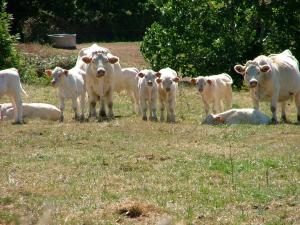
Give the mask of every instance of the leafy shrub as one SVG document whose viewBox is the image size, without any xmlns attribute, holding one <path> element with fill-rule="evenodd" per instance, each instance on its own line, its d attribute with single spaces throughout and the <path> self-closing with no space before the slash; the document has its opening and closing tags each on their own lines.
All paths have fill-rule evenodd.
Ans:
<svg viewBox="0 0 300 225">
<path fill-rule="evenodd" d="M 44 72 L 46 69 L 53 69 L 57 66 L 61 67 L 65 69 L 71 69 L 76 63 L 77 57 L 75 56 L 67 56 L 69 57 L 59 56 L 59 55 L 47 58 L 43 58 L 37 55 L 30 54 L 26 54 L 24 53 L 22 58 L 20 72 L 21 76 L 21 80 L 26 83 L 33 84 L 49 84 L 51 79 L 52 78 L 46 77 L 46 76 Z"/>
<path fill-rule="evenodd" d="M 0 69 L 5 69 L 11 67 L 18 67 L 19 57 L 15 48 L 16 38 L 15 36 L 10 35 L 9 30 L 10 32 L 12 16 L 9 14 L 5 12 L 6 4 L 4 1 L 0 6 Z"/>
<path fill-rule="evenodd" d="M 291 10 L 296 10 L 297 0 L 293 0 L 286 2 L 272 1 L 272 3 L 267 5 L 263 4 L 258 1 L 211 1 L 200 0 L 196 1 L 183 0 L 179 1 L 153 1 L 160 10 L 161 14 L 160 21 L 153 24 L 146 32 L 141 47 L 141 51 L 145 57 L 156 70 L 164 67 L 169 66 L 175 69 L 185 76 L 194 76 L 214 74 L 223 72 L 227 72 L 233 77 L 235 86 L 242 86 L 242 76 L 235 74 L 232 67 L 237 63 L 244 63 L 247 59 L 252 59 L 260 54 L 266 54 L 280 52 L 287 48 L 291 49 L 295 55 L 300 57 L 299 53 L 300 49 L 297 39 L 299 32 L 300 18 L 299 14 L 292 13 Z"/>
</svg>

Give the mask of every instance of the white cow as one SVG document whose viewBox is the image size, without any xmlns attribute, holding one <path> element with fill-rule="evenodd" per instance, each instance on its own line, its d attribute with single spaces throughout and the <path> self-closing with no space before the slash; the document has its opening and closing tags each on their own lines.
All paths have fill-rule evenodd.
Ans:
<svg viewBox="0 0 300 225">
<path fill-rule="evenodd" d="M 167 110 L 167 122 L 175 122 L 175 113 L 176 97 L 176 93 L 178 86 L 179 77 L 177 75 L 176 71 L 170 68 L 164 68 L 159 71 L 160 76 L 161 77 L 155 80 L 158 84 L 158 91 L 160 106 L 160 121 L 163 122 L 164 120 L 164 113 L 165 107 Z"/>
<path fill-rule="evenodd" d="M 229 110 L 232 106 L 232 88 L 231 86 L 233 82 L 231 77 L 227 74 L 225 73 L 221 73 L 223 74 L 208 76 L 206 77 L 200 76 L 196 78 L 191 79 L 191 83 L 196 85 L 197 88 L 202 98 L 204 105 L 206 117 L 208 115 L 210 107 L 210 104 L 213 104 L 212 109 L 213 113 L 221 112 L 224 110 L 222 106 L 221 101 L 225 102 L 227 110 L 228 108 Z"/>
<path fill-rule="evenodd" d="M 117 73 L 115 74 L 113 84 L 113 88 L 114 92 L 121 93 L 119 92 L 125 91 L 131 99 L 132 105 L 132 110 L 135 114 L 140 112 L 139 100 L 138 89 L 138 82 L 139 78 L 137 75 L 139 71 L 137 68 L 132 67 L 130 68 L 124 68 L 122 69 L 122 73 Z"/>
<path fill-rule="evenodd" d="M 81 59 L 87 64 L 85 69 L 86 73 L 86 84 L 89 97 L 90 107 L 89 117 L 96 116 L 96 110 L 95 108 L 98 97 L 100 101 L 99 121 L 103 121 L 104 118 L 112 119 L 114 118 L 113 107 L 113 98 L 114 78 L 117 76 L 122 74 L 121 67 L 119 63 L 119 58 L 109 53 L 97 52 L 93 52 L 91 56 L 85 56 Z M 108 108 L 108 115 L 106 115 L 105 104 Z"/>
<path fill-rule="evenodd" d="M 23 108 L 23 118 L 37 118 L 45 120 L 50 120 L 55 121 L 59 120 L 61 111 L 55 106 L 50 104 L 42 103 L 24 103 L 22 104 Z M 0 105 L 0 120 L 3 120 L 12 119 L 14 113 L 14 109 L 11 103 L 5 103 Z"/>
<path fill-rule="evenodd" d="M 249 109 L 245 108 L 247 109 L 233 109 L 223 112 L 219 114 L 211 114 L 206 117 L 203 121 L 202 124 L 216 125 L 221 124 L 225 124 L 229 125 L 236 124 L 253 124 L 257 125 L 264 124 L 269 124 L 271 121 L 269 117 L 260 111 L 255 109 Z"/>
<path fill-rule="evenodd" d="M 140 105 L 142 112 L 142 119 L 146 121 L 147 119 L 147 110 L 149 109 L 150 114 L 149 119 L 152 121 L 157 121 L 157 113 L 156 115 L 157 107 L 157 100 L 158 90 L 156 81 L 156 78 L 160 77 L 160 73 L 157 73 L 152 70 L 148 69 L 143 69 L 145 70 L 141 70 L 138 74 L 139 77 L 138 86 Z"/>
<path fill-rule="evenodd" d="M 79 120 L 83 121 L 84 119 L 85 102 L 86 96 L 86 88 L 84 80 L 85 72 L 80 69 L 76 67 L 69 70 L 66 70 L 56 66 L 54 70 L 46 70 L 45 73 L 53 78 L 51 82 L 52 86 L 58 88 L 58 96 L 60 100 L 60 108 L 61 112 L 60 117 L 60 122 L 63 122 L 64 118 L 64 114 L 65 102 L 66 99 L 72 99 L 72 107 L 74 111 L 75 115 L 75 120 Z M 80 96 L 80 104 L 81 114 L 79 118 L 78 111 L 78 99 Z"/>
<path fill-rule="evenodd" d="M 277 102 L 281 103 L 282 112 L 281 116 L 283 121 L 287 121 L 285 109 L 286 107 L 286 101 L 295 97 L 295 102 L 297 109 L 297 119 L 300 123 L 300 80 L 299 65 L 297 60 L 288 49 L 279 54 L 273 54 L 269 56 L 260 55 L 252 61 L 248 61 L 245 65 L 236 65 L 234 68 L 236 72 L 243 75 L 246 82 L 250 87 L 250 92 L 254 108 L 259 110 L 259 101 L 271 101 L 272 122 L 276 123 L 278 122 L 276 113 L 277 109 Z"/>
<path fill-rule="evenodd" d="M 14 124 L 22 124 L 23 122 L 23 117 L 22 98 L 21 93 L 25 94 L 27 97 L 27 95 L 23 88 L 21 84 L 19 75 L 18 70 L 14 68 L 10 68 L 10 69 L 1 70 L 0 73 L 0 98 L 5 95 L 9 96 L 12 102 L 13 106 L 15 110 L 14 117 Z"/>
</svg>

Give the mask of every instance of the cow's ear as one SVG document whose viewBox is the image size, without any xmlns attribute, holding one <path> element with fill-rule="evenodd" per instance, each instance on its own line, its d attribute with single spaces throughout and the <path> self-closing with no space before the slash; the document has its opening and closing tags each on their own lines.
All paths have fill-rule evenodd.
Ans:
<svg viewBox="0 0 300 225">
<path fill-rule="evenodd" d="M 174 79 L 173 77 L 173 81 L 177 83 L 179 82 L 179 77 L 175 77 Z"/>
<path fill-rule="evenodd" d="M 89 64 L 92 60 L 92 58 L 87 56 L 83 56 L 85 57 L 82 57 L 82 61 L 86 63 L 87 64 Z"/>
<path fill-rule="evenodd" d="M 197 81 L 195 78 L 193 78 L 190 80 L 191 84 L 195 85 Z"/>
<path fill-rule="evenodd" d="M 161 76 L 161 74 L 162 73 L 158 72 L 154 75 L 158 78 L 162 77 Z"/>
<path fill-rule="evenodd" d="M 159 85 L 162 81 L 162 79 L 158 78 L 157 80 L 156 78 L 156 81 Z"/>
<path fill-rule="evenodd" d="M 212 80 L 208 79 L 205 81 L 210 85 L 212 85 Z"/>
<path fill-rule="evenodd" d="M 264 66 L 260 66 L 260 71 L 263 73 L 268 73 L 271 69 L 269 65 L 262 65 Z"/>
<path fill-rule="evenodd" d="M 52 71 L 50 70 L 45 70 L 45 74 L 50 77 L 51 75 L 52 77 Z"/>
<path fill-rule="evenodd" d="M 215 122 L 219 124 L 221 124 L 225 122 L 224 119 L 220 116 L 215 116 L 214 119 Z"/>
<path fill-rule="evenodd" d="M 141 79 L 142 78 L 146 75 L 144 73 L 140 72 L 139 71 L 138 75 Z"/>
<path fill-rule="evenodd" d="M 68 72 L 69 74 L 68 70 L 65 69 L 63 72 L 65 76 L 68 76 Z"/>
<path fill-rule="evenodd" d="M 234 65 L 234 70 L 238 73 L 243 75 L 245 72 L 245 66 L 240 65 L 236 65 L 235 67 Z"/>
<path fill-rule="evenodd" d="M 108 59 L 109 63 L 114 64 L 118 62 L 119 60 L 119 58 L 115 56 L 112 56 L 108 57 Z"/>
</svg>

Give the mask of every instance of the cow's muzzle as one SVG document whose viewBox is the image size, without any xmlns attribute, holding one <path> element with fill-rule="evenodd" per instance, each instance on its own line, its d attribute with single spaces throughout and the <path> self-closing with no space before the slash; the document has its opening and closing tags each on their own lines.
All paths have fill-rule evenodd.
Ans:
<svg viewBox="0 0 300 225">
<path fill-rule="evenodd" d="M 101 69 L 98 69 L 97 72 L 96 78 L 97 76 L 99 78 L 104 76 L 105 74 L 105 70 Z"/>
<path fill-rule="evenodd" d="M 200 88 L 198 90 L 200 93 L 204 91 L 202 90 L 204 89 Z"/>
<path fill-rule="evenodd" d="M 254 88 L 257 87 L 258 83 L 256 80 L 251 80 L 249 83 L 250 88 Z"/>
<path fill-rule="evenodd" d="M 52 87 L 55 87 L 56 86 L 56 82 L 57 81 L 53 80 L 51 82 Z"/>
<path fill-rule="evenodd" d="M 169 87 L 167 87 L 166 90 L 166 92 L 170 92 L 171 88 Z"/>
<path fill-rule="evenodd" d="M 147 82 L 148 86 L 152 86 L 153 84 L 153 82 L 151 81 L 149 81 Z"/>
</svg>

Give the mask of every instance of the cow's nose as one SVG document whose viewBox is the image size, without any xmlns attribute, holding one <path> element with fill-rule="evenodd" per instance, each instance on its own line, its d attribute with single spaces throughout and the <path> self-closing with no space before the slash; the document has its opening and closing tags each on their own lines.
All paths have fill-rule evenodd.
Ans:
<svg viewBox="0 0 300 225">
<path fill-rule="evenodd" d="M 105 75 L 105 70 L 103 69 L 98 69 L 97 72 L 97 77 L 101 77 Z"/>
<path fill-rule="evenodd" d="M 55 86 L 56 84 L 55 80 L 52 80 L 51 83 L 52 86 Z"/>
<path fill-rule="evenodd" d="M 152 84 L 152 81 L 148 81 L 148 85 L 151 86 L 152 86 L 153 82 Z"/>
<path fill-rule="evenodd" d="M 257 86 L 258 82 L 255 80 L 251 80 L 249 83 L 249 84 L 251 88 L 255 88 Z"/>
<path fill-rule="evenodd" d="M 199 92 L 203 92 L 203 89 L 201 88 L 198 89 Z"/>
<path fill-rule="evenodd" d="M 166 90 L 168 93 L 170 91 L 170 87 L 167 87 Z"/>
</svg>

